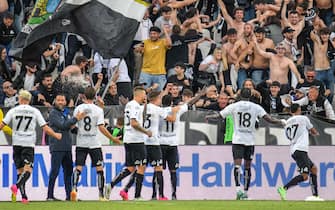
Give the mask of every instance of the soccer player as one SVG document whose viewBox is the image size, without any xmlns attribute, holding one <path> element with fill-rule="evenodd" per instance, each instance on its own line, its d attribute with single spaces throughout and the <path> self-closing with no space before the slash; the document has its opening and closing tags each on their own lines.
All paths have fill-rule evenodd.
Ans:
<svg viewBox="0 0 335 210">
<path fill-rule="evenodd" d="M 129 175 L 136 170 L 135 179 L 136 186 L 135 189 L 135 200 L 142 200 L 141 196 L 141 192 L 146 163 L 147 163 L 146 153 L 146 149 L 144 143 L 145 136 L 152 137 L 152 132 L 148 130 L 143 127 L 143 108 L 142 104 L 146 103 L 146 93 L 144 87 L 134 87 L 134 96 L 133 100 L 127 103 L 125 108 L 124 123 L 124 129 L 125 131 L 123 139 L 125 150 L 125 154 L 126 166 L 117 176 L 113 178 L 112 182 L 106 186 L 105 194 L 106 193 L 105 197 L 109 199 L 112 188 L 123 179 Z M 124 195 L 120 191 L 122 197 Z"/>
<path fill-rule="evenodd" d="M 172 194 L 171 199 L 173 200 L 177 200 L 177 194 L 176 196 L 177 186 L 177 175 L 176 171 L 179 167 L 178 141 L 177 134 L 177 130 L 180 126 L 180 118 L 184 113 L 188 111 L 188 107 L 194 104 L 201 97 L 206 94 L 206 88 L 202 89 L 197 96 L 192 98 L 193 94 L 191 90 L 185 89 L 182 94 L 182 101 L 183 103 L 176 114 L 176 119 L 174 122 L 170 122 L 165 119 L 161 118 L 159 130 L 160 134 L 160 142 L 162 154 L 163 162 L 163 169 L 166 169 L 167 164 L 170 174 L 170 178 L 172 190 Z M 171 113 L 172 98 L 171 95 L 165 95 L 162 100 L 162 104 L 164 108 L 170 115 Z"/>
<path fill-rule="evenodd" d="M 236 200 L 248 199 L 247 193 L 249 188 L 251 177 L 251 170 L 250 168 L 254 153 L 254 149 L 255 139 L 254 135 L 255 131 L 255 125 L 258 118 L 262 118 L 267 121 L 271 123 L 285 125 L 285 120 L 280 120 L 273 118 L 269 115 L 266 112 L 262 107 L 257 104 L 250 102 L 249 100 L 251 96 L 251 90 L 247 88 L 242 88 L 240 95 L 242 101 L 239 101 L 226 107 L 226 108 L 220 111 L 220 115 L 223 119 L 230 115 L 233 117 L 234 125 L 234 131 L 232 143 L 232 150 L 234 162 L 234 175 L 237 194 Z M 244 191 L 242 191 L 240 186 L 241 168 L 242 159 L 244 159 Z M 205 118 L 210 118 L 215 117 L 215 115 L 209 115 Z"/>
<path fill-rule="evenodd" d="M 313 196 L 306 197 L 306 201 L 323 201 L 323 199 L 318 196 L 317 177 L 317 168 L 308 156 L 309 137 L 309 133 L 312 135 L 319 135 L 318 131 L 315 129 L 308 118 L 308 117 L 301 115 L 301 107 L 297 104 L 291 104 L 290 110 L 292 117 L 289 118 L 285 127 L 285 132 L 287 139 L 291 142 L 290 151 L 292 157 L 296 162 L 299 169 L 300 174 L 291 179 L 286 185 L 277 189 L 278 193 L 279 193 L 282 200 L 286 200 L 286 194 L 288 189 L 295 186 L 299 183 L 307 180 L 309 176 Z"/>
<path fill-rule="evenodd" d="M 159 200 L 169 200 L 164 195 L 164 186 L 162 170 L 163 170 L 162 165 L 162 154 L 160 146 L 160 142 L 159 127 L 160 118 L 164 119 L 168 122 L 174 122 L 176 119 L 176 113 L 179 109 L 179 107 L 170 108 L 170 114 L 169 116 L 167 110 L 160 107 L 162 102 L 161 91 L 151 91 L 148 96 L 149 104 L 146 106 L 144 124 L 144 128 L 152 132 L 152 137 L 148 138 L 145 138 L 145 143 L 147 152 L 148 164 L 149 162 L 153 168 L 154 166 L 153 185 L 153 191 L 152 200 L 157 200 L 156 193 L 156 187 L 158 188 L 159 194 Z"/>
<path fill-rule="evenodd" d="M 59 140 L 62 138 L 62 134 L 56 133 L 48 126 L 39 110 L 29 105 L 31 100 L 32 96 L 29 91 L 23 90 L 19 92 L 19 105 L 9 110 L 5 117 L 2 121 L 0 125 L 0 131 L 7 125 L 12 122 L 12 127 L 13 131 L 12 135 L 13 145 L 13 157 L 14 161 L 17 171 L 17 183 L 11 186 L 12 196 L 12 201 L 15 202 L 18 189 L 20 189 L 22 197 L 22 203 L 29 203 L 28 198 L 25 191 L 25 184 L 29 178 L 31 174 L 34 160 L 34 148 L 36 140 L 36 123 L 49 135 Z"/>
<path fill-rule="evenodd" d="M 94 104 L 94 101 L 96 92 L 93 87 L 89 87 L 85 89 L 84 96 L 85 96 L 84 103 L 76 107 L 73 115 L 75 116 L 79 113 L 83 112 L 87 114 L 83 119 L 77 122 L 78 134 L 77 132 L 76 153 L 76 168 L 73 173 L 72 182 L 71 201 L 77 201 L 77 187 L 79 179 L 82 169 L 85 164 L 87 155 L 89 154 L 92 161 L 92 167 L 96 167 L 98 177 L 99 199 L 101 201 L 105 201 L 104 194 L 104 186 L 105 178 L 104 180 L 103 161 L 103 156 L 101 148 L 101 143 L 98 137 L 98 130 L 104 135 L 115 143 L 117 144 L 121 144 L 119 137 L 113 137 L 104 126 L 104 114 L 103 109 Z"/>
</svg>

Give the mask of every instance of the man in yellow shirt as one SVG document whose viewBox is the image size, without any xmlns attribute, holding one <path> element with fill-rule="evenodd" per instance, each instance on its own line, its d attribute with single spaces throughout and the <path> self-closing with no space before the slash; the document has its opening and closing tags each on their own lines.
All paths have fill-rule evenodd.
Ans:
<svg viewBox="0 0 335 210">
<path fill-rule="evenodd" d="M 7 125 L 2 129 L 4 132 L 4 133 L 10 136 L 12 136 L 12 129 L 8 126 Z M 1 108 L 0 109 L 0 123 L 2 121 L 3 117 L 3 112 Z"/>
<path fill-rule="evenodd" d="M 143 41 L 143 45 L 138 45 L 135 50 L 139 52 L 143 53 L 143 62 L 141 70 L 140 79 L 140 83 L 146 83 L 145 89 L 150 88 L 155 84 L 159 85 L 158 86 L 157 90 L 160 91 L 162 90 L 166 82 L 166 71 L 165 67 L 166 59 L 166 52 L 171 46 L 171 40 L 169 34 L 169 28 L 166 26 L 163 27 L 165 38 L 160 38 L 161 29 L 155 26 L 154 26 L 149 29 L 149 39 Z"/>
</svg>

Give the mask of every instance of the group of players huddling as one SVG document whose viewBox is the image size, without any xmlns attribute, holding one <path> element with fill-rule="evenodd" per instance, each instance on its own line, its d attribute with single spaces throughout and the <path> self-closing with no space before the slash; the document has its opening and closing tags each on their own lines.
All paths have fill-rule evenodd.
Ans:
<svg viewBox="0 0 335 210">
<path fill-rule="evenodd" d="M 169 200 L 164 194 L 163 170 L 168 165 L 172 189 L 171 200 L 177 200 L 177 170 L 179 165 L 177 129 L 180 125 L 180 116 L 187 111 L 189 106 L 196 102 L 205 91 L 201 91 L 199 95 L 192 98 L 192 92 L 187 90 L 183 92 L 181 105 L 172 107 L 171 96 L 162 94 L 161 92 L 153 91 L 147 94 L 143 87 L 135 87 L 133 92 L 134 98 L 126 104 L 124 112 L 124 129 L 123 142 L 125 150 L 125 166 L 118 175 L 113 178 L 112 182 L 105 185 L 103 166 L 103 158 L 100 139 L 98 137 L 98 131 L 117 144 L 121 144 L 120 137 L 113 137 L 105 127 L 103 109 L 94 104 L 96 94 L 94 89 L 89 87 L 85 91 L 85 102 L 74 109 L 74 116 L 82 115 L 76 124 L 77 128 L 75 163 L 76 167 L 72 175 L 72 190 L 70 196 L 71 201 L 78 201 L 78 183 L 82 169 L 85 164 L 87 155 L 91 155 L 92 167 L 96 167 L 98 177 L 99 199 L 103 201 L 109 200 L 112 188 L 126 177 L 132 175 L 127 184 L 119 193 L 123 200 L 128 200 L 128 190 L 135 182 L 135 200 L 143 200 L 141 193 L 143 178 L 147 163 L 154 167 L 152 200 Z M 313 196 L 308 197 L 307 200 L 324 200 L 318 197 L 317 180 L 317 169 L 308 156 L 309 134 L 319 135 L 307 117 L 300 115 L 301 109 L 298 104 L 293 104 L 290 108 L 292 116 L 287 120 L 276 119 L 267 114 L 262 107 L 249 101 L 251 90 L 244 87 L 241 91 L 241 100 L 228 106 L 218 114 L 208 115 L 206 119 L 232 116 L 234 121 L 234 131 L 232 143 L 232 150 L 234 162 L 234 175 L 236 187 L 236 200 L 248 199 L 248 192 L 252 173 L 250 168 L 254 153 L 254 141 L 255 125 L 260 117 L 269 122 L 284 126 L 286 137 L 291 143 L 291 155 L 296 162 L 300 173 L 285 185 L 277 190 L 282 200 L 286 200 L 286 193 L 288 189 L 309 178 Z M 31 98 L 31 94 L 24 90 L 19 93 L 19 105 L 9 110 L 0 125 L 0 130 L 11 123 L 13 131 L 13 157 L 18 176 L 16 184 L 11 186 L 12 200 L 16 200 L 16 195 L 20 189 L 23 203 L 29 203 L 25 190 L 25 185 L 32 172 L 34 157 L 34 148 L 36 140 L 36 122 L 49 135 L 58 140 L 62 140 L 62 135 L 53 131 L 44 120 L 39 110 L 29 105 Z M 240 183 L 243 170 L 244 188 L 242 191 Z M 244 165 L 242 170 L 242 159 L 244 159 Z"/>
</svg>

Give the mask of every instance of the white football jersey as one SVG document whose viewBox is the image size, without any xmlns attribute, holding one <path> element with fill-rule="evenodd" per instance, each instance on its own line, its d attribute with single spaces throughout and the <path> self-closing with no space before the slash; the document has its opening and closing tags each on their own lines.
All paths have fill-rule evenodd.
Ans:
<svg viewBox="0 0 335 210">
<path fill-rule="evenodd" d="M 314 127 L 313 126 L 310 121 L 308 117 L 300 115 L 296 115 L 298 116 L 293 116 L 288 119 L 285 128 L 285 135 L 287 139 L 291 142 L 290 150 L 292 155 L 296 150 L 302 151 L 304 151 L 308 152 L 309 140 L 309 130 Z"/>
<path fill-rule="evenodd" d="M 124 135 L 123 139 L 124 143 L 144 143 L 145 134 L 135 129 L 131 126 L 130 121 L 131 119 L 135 119 L 142 127 L 143 123 L 143 107 L 139 103 L 134 100 L 132 100 L 126 104 L 124 116 Z"/>
<path fill-rule="evenodd" d="M 27 105 L 20 105 L 13 108 L 8 111 L 3 121 L 7 125 L 12 122 L 12 132 L 13 130 L 12 139 L 13 145 L 29 147 L 34 147 L 36 142 L 36 123 L 41 127 L 46 125 L 46 122 L 43 117 L 40 111 L 34 107 Z"/>
<path fill-rule="evenodd" d="M 77 147 L 92 148 L 100 148 L 101 146 L 101 142 L 99 138 L 98 137 L 98 126 L 100 125 L 104 125 L 104 114 L 103 109 L 94 104 L 82 104 L 78 106 L 77 106 L 74 111 L 74 116 L 79 112 L 85 112 L 86 116 L 81 120 L 77 122 L 78 131 L 77 135 L 76 144 Z"/>
<path fill-rule="evenodd" d="M 234 131 L 232 143 L 235 144 L 250 145 L 254 145 L 255 143 L 254 135 L 255 131 L 255 127 L 256 121 L 266 115 L 266 111 L 259 105 L 248 101 L 239 101 L 224 108 L 220 113 L 223 118 L 225 118 L 229 115 L 232 115 L 234 123 Z"/>
<path fill-rule="evenodd" d="M 159 138 L 160 140 L 159 129 L 160 118 L 165 119 L 168 115 L 167 111 L 163 108 L 153 104 L 149 103 L 147 106 L 146 114 L 143 125 L 144 128 L 152 132 L 152 137 L 145 136 L 145 144 L 148 145 L 160 145 Z"/>
<path fill-rule="evenodd" d="M 188 111 L 188 105 L 186 104 L 182 104 L 184 105 L 181 105 L 179 110 L 176 115 L 176 119 L 175 122 L 169 122 L 164 119 L 161 119 L 160 126 L 159 131 L 160 129 L 160 144 L 163 145 L 177 146 L 179 141 L 178 142 L 177 135 L 178 137 L 177 133 L 178 129 L 182 129 L 180 126 L 180 119 L 181 115 Z M 165 108 L 164 108 L 169 114 L 173 113 L 171 111 L 171 107 L 167 107 Z"/>
</svg>

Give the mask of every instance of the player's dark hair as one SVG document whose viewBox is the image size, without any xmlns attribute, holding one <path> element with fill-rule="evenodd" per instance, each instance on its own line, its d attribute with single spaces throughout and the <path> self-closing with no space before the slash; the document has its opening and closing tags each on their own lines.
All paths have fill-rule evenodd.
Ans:
<svg viewBox="0 0 335 210">
<path fill-rule="evenodd" d="M 290 107 L 290 112 L 292 113 L 296 113 L 300 107 L 300 105 L 296 103 L 293 103 Z"/>
<path fill-rule="evenodd" d="M 248 88 L 242 88 L 240 94 L 241 99 L 249 99 L 251 96 L 251 90 Z"/>
<path fill-rule="evenodd" d="M 168 94 L 169 95 L 164 95 L 162 98 L 162 106 L 165 107 L 171 106 L 172 102 L 172 96 Z"/>
<path fill-rule="evenodd" d="M 151 91 L 148 95 L 148 99 L 149 101 L 153 101 L 157 99 L 157 96 L 158 98 L 161 92 L 159 91 L 153 90 L 155 91 Z"/>
<path fill-rule="evenodd" d="M 96 93 L 95 89 L 92 87 L 87 87 L 84 92 L 84 94 L 86 98 L 86 99 L 90 100 L 94 100 Z"/>
</svg>

